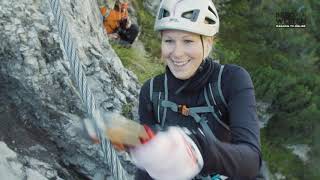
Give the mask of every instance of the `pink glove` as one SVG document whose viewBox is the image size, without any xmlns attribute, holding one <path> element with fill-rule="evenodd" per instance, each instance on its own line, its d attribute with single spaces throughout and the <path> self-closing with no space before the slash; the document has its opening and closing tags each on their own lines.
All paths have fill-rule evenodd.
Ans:
<svg viewBox="0 0 320 180">
<path fill-rule="evenodd" d="M 177 127 L 170 127 L 167 131 L 163 132 L 159 132 L 154 138 L 145 144 L 134 148 L 129 151 L 135 164 L 139 168 L 147 171 L 149 175 L 155 179 L 166 180 L 186 180 L 191 179 L 197 175 L 201 170 L 203 166 L 203 159 L 200 152 L 198 148 L 191 138 L 185 134 L 185 133 L 181 128 Z"/>
</svg>

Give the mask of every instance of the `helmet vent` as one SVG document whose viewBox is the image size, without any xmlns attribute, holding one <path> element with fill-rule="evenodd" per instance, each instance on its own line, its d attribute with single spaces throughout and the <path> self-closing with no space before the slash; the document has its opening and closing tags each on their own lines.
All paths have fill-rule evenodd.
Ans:
<svg viewBox="0 0 320 180">
<path fill-rule="evenodd" d="M 163 8 L 161 8 L 159 12 L 159 16 L 158 17 L 159 20 L 163 18 L 168 17 L 170 16 L 170 12 Z"/>
<path fill-rule="evenodd" d="M 200 12 L 200 10 L 198 9 L 194 9 L 196 10 L 193 10 L 182 13 L 181 17 L 188 19 L 193 22 L 196 22 L 198 18 L 198 16 Z"/>
<path fill-rule="evenodd" d="M 216 24 L 216 21 L 215 21 L 208 17 L 205 18 L 205 23 L 208 24 Z"/>
<path fill-rule="evenodd" d="M 209 6 L 208 5 L 208 10 L 215 15 L 216 18 L 217 16 L 213 9 Z"/>
</svg>

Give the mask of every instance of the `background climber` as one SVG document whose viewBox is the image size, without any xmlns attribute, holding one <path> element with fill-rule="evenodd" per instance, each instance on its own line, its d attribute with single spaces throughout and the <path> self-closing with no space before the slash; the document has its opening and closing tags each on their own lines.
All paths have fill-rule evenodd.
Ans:
<svg viewBox="0 0 320 180">
<path fill-rule="evenodd" d="M 102 16 L 103 16 L 103 23 L 104 27 L 106 30 L 109 38 L 114 41 L 120 44 L 124 45 L 128 45 L 132 44 L 137 37 L 139 33 L 139 28 L 137 25 L 132 23 L 129 17 L 128 10 L 128 4 L 129 3 L 118 0 L 115 3 L 114 8 L 109 10 L 106 6 L 104 6 L 100 7 L 100 11 Z"/>
</svg>

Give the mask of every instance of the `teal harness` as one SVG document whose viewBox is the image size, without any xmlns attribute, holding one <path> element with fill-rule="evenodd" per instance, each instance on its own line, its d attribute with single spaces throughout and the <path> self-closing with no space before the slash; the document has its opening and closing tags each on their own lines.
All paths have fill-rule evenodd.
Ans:
<svg viewBox="0 0 320 180">
<path fill-rule="evenodd" d="M 217 68 L 219 68 L 218 73 L 213 73 L 214 83 L 209 83 L 205 86 L 203 90 L 206 103 L 206 106 L 192 107 L 187 107 L 187 105 L 180 105 L 173 102 L 168 99 L 168 82 L 167 75 L 165 74 L 162 82 L 154 82 L 155 80 L 153 77 L 150 81 L 150 101 L 152 102 L 154 113 L 158 124 L 163 128 L 166 121 L 166 117 L 168 109 L 174 112 L 179 113 L 185 116 L 191 116 L 195 121 L 201 125 L 202 129 L 208 136 L 208 140 L 212 142 L 217 141 L 216 137 L 208 125 L 206 117 L 205 118 L 204 113 L 211 113 L 217 122 L 223 127 L 229 131 L 231 131 L 229 127 L 226 123 L 222 121 L 222 116 L 227 114 L 228 110 L 226 101 L 222 93 L 221 86 L 221 78 L 224 66 L 217 64 Z M 205 177 L 199 176 L 195 177 L 203 180 L 207 179 L 212 180 L 220 180 L 220 175 L 216 175 L 214 176 L 209 176 Z"/>
<path fill-rule="evenodd" d="M 164 127 L 166 119 L 167 110 L 169 109 L 175 112 L 180 113 L 186 116 L 191 116 L 198 123 L 203 124 L 207 124 L 204 116 L 199 115 L 202 113 L 211 113 L 217 122 L 229 131 L 231 130 L 226 123 L 221 120 L 223 115 L 228 112 L 226 101 L 222 93 L 221 86 L 221 78 L 224 65 L 219 66 L 219 71 L 218 75 L 214 79 L 215 84 L 210 83 L 203 89 L 206 102 L 207 106 L 193 107 L 187 107 L 184 105 L 179 105 L 172 101 L 168 100 L 168 89 L 167 76 L 165 73 L 163 83 L 159 83 L 164 85 L 164 88 L 160 88 L 156 89 L 154 87 L 154 77 L 150 81 L 150 100 L 153 104 L 153 108 L 157 122 L 163 127 Z M 211 103 L 209 98 L 209 97 L 211 98 Z"/>
</svg>

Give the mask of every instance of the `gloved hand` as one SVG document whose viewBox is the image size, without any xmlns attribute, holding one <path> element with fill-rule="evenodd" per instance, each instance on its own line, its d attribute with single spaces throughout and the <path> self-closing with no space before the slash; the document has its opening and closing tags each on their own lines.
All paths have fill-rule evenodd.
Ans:
<svg viewBox="0 0 320 180">
<path fill-rule="evenodd" d="M 156 179 L 165 180 L 186 180 L 191 179 L 197 175 L 201 170 L 203 166 L 203 159 L 199 150 L 195 143 L 192 140 L 181 128 L 177 127 L 170 127 L 168 131 L 160 132 L 152 139 L 146 143 L 142 145 L 130 149 L 130 153 L 132 157 L 134 164 L 139 168 L 147 171 L 150 176 Z"/>
<path fill-rule="evenodd" d="M 96 130 L 93 123 L 91 119 L 87 119 L 87 118 L 83 120 L 85 130 L 86 130 L 90 138 L 94 144 L 99 144 L 100 142 L 100 141 L 97 135 Z M 111 142 L 116 150 L 119 151 L 124 151 L 126 149 L 125 145 L 114 142 L 111 141 Z M 105 123 L 100 120 L 105 118 L 100 118 L 98 115 L 96 118 L 98 123 L 97 124 L 98 128 L 102 130 L 106 129 L 105 124 Z"/>
<path fill-rule="evenodd" d="M 96 143 L 101 143 L 96 133 L 100 131 L 100 135 L 104 136 L 109 139 L 114 146 L 116 150 L 121 151 L 126 150 L 127 147 L 134 146 L 141 143 L 141 142 L 145 142 L 152 138 L 152 132 L 150 128 L 146 126 L 143 126 L 136 122 L 128 119 L 121 115 L 117 113 L 113 113 L 109 112 L 102 115 L 98 111 L 95 115 L 96 124 L 93 123 L 93 121 L 88 121 L 88 119 L 84 119 L 84 126 L 87 131 L 90 138 Z"/>
</svg>

